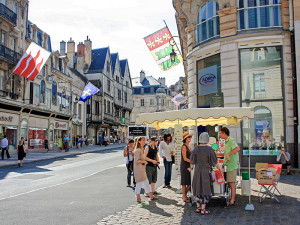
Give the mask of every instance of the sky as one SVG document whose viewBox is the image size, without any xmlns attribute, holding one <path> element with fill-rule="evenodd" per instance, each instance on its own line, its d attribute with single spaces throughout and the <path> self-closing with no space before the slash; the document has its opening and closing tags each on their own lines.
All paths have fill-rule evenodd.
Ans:
<svg viewBox="0 0 300 225">
<path fill-rule="evenodd" d="M 52 51 L 60 50 L 60 41 L 69 41 L 71 36 L 76 44 L 85 41 L 88 35 L 92 43 L 92 48 L 95 49 L 109 46 L 111 53 L 119 52 L 120 59 L 128 59 L 131 76 L 132 78 L 137 77 L 142 69 L 146 72 L 146 77 L 151 75 L 156 78 L 165 77 L 168 86 L 178 81 L 179 77 L 184 76 L 184 71 L 182 63 L 172 68 L 168 71 L 162 71 L 157 64 L 144 42 L 143 38 L 165 26 L 163 20 L 165 20 L 173 36 L 178 36 L 178 34 L 175 17 L 175 11 L 172 4 L 172 0 L 87 0 L 83 1 L 81 0 L 30 0 L 29 7 L 29 20 L 36 25 L 42 30 L 51 36 Z M 174 37 L 175 40 L 179 46 L 179 38 Z"/>
</svg>

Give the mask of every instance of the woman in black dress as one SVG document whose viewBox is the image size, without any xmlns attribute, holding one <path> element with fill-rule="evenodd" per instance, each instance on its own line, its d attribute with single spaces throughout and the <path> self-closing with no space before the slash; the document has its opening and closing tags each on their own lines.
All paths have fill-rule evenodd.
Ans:
<svg viewBox="0 0 300 225">
<path fill-rule="evenodd" d="M 48 152 L 49 151 L 49 147 L 48 146 L 49 142 L 47 136 L 45 136 L 44 143 L 45 152 Z"/>
<path fill-rule="evenodd" d="M 18 148 L 17 152 L 18 150 L 18 164 L 19 168 L 20 166 L 22 167 L 23 162 L 23 158 L 24 158 L 26 153 L 25 152 L 25 148 L 24 143 L 21 139 L 19 142 Z"/>
<path fill-rule="evenodd" d="M 191 150 L 189 146 L 189 145 L 191 141 L 191 137 L 194 135 L 187 132 L 186 131 L 183 135 L 183 144 L 181 150 L 181 161 L 180 168 L 181 176 L 182 194 L 183 192 L 182 197 L 183 201 L 188 202 L 189 202 L 189 197 L 188 199 L 187 194 L 191 187 L 191 175 L 189 170 L 188 170 L 190 167 L 190 160 Z"/>
</svg>

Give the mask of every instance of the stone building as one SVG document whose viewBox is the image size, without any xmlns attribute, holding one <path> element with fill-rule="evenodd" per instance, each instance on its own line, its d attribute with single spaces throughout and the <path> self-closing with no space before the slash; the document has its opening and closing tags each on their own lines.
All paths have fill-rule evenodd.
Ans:
<svg viewBox="0 0 300 225">
<path fill-rule="evenodd" d="M 165 78 L 160 78 L 157 80 L 151 76 L 147 76 L 143 70 L 140 73 L 140 77 L 132 78 L 133 92 L 133 103 L 134 107 L 130 119 L 130 124 L 135 126 L 136 115 L 140 113 L 147 113 L 156 112 L 169 111 L 177 109 L 177 106 L 170 100 L 172 99 L 171 90 L 166 86 L 165 82 Z"/>
<path fill-rule="evenodd" d="M 297 128 L 293 122 L 299 116 L 295 115 L 296 105 L 293 99 L 297 99 L 295 77 L 296 71 L 293 56 L 295 39 L 299 38 L 299 28 L 297 23 L 299 10 L 299 2 L 283 0 L 262 1 L 256 0 L 243 0 L 239 1 L 229 0 L 199 0 L 185 1 L 173 0 L 173 4 L 176 11 L 176 19 L 181 42 L 184 61 L 184 67 L 188 85 L 188 98 L 189 108 L 195 108 L 210 107 L 209 94 L 214 93 L 224 93 L 224 107 L 237 107 L 242 106 L 253 107 L 255 118 L 250 121 L 250 130 L 246 127 L 246 123 L 237 128 L 230 128 L 232 135 L 238 142 L 243 150 L 240 154 L 242 165 L 247 165 L 248 144 L 250 144 L 254 157 L 253 164 L 257 161 L 274 162 L 281 146 L 286 146 L 291 155 L 294 165 L 298 165 L 298 136 Z M 206 130 L 217 137 L 214 127 L 197 127 L 198 131 Z M 250 132 L 250 140 L 248 140 L 248 132 Z M 298 62 L 298 75 L 300 70 Z M 212 85 L 206 85 L 208 81 Z"/>
</svg>

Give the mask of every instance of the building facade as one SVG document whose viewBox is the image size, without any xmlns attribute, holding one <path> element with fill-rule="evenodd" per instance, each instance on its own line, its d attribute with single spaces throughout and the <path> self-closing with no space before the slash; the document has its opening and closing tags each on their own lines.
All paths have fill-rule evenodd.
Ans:
<svg viewBox="0 0 300 225">
<path fill-rule="evenodd" d="M 284 0 L 265 1 L 251 0 L 232 1 L 211 0 L 207 1 L 199 0 L 185 1 L 173 0 L 173 4 L 176 11 L 176 19 L 181 41 L 184 62 L 184 66 L 188 84 L 188 100 L 189 108 L 201 108 L 210 107 L 210 94 L 217 93 L 224 94 L 224 107 L 253 107 L 255 118 L 250 120 L 250 129 L 243 123 L 237 128 L 230 128 L 232 135 L 238 142 L 243 150 L 240 154 L 242 165 L 247 165 L 248 146 L 250 145 L 254 157 L 253 164 L 257 161 L 274 162 L 281 147 L 285 146 L 291 154 L 294 165 L 298 166 L 298 157 L 297 134 L 294 124 L 296 116 L 294 114 L 296 109 L 295 105 L 296 93 L 294 79 L 296 72 L 293 68 L 295 63 L 292 58 L 294 38 L 293 17 L 293 2 Z M 197 127 L 198 131 L 210 131 L 218 129 L 209 127 L 205 128 Z"/>
<path fill-rule="evenodd" d="M 133 103 L 134 107 L 130 119 L 130 124 L 135 126 L 136 115 L 142 113 L 147 113 L 167 111 L 176 110 L 177 106 L 172 102 L 171 90 L 166 86 L 165 82 L 165 78 L 160 78 L 157 80 L 151 76 L 147 76 L 143 70 L 140 73 L 140 77 L 132 78 L 133 92 Z"/>
</svg>

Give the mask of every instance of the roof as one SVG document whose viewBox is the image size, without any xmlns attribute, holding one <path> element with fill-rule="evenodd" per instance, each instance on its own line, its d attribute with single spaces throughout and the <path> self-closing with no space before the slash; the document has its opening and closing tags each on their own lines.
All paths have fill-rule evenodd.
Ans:
<svg viewBox="0 0 300 225">
<path fill-rule="evenodd" d="M 127 61 L 128 63 L 127 59 L 122 59 L 124 60 L 120 60 L 121 73 L 123 78 L 124 78 L 125 74 L 126 67 Z"/>
<path fill-rule="evenodd" d="M 112 53 L 111 56 L 112 65 L 113 75 L 115 71 L 115 67 L 118 56 L 118 53 Z"/>
<path fill-rule="evenodd" d="M 107 53 L 109 51 L 109 47 L 104 47 L 106 48 L 93 49 L 92 52 L 92 59 L 91 64 L 87 73 L 98 73 L 103 71 L 106 59 Z"/>
<path fill-rule="evenodd" d="M 157 94 L 160 93 L 166 94 L 166 89 L 164 88 L 158 88 L 156 92 Z"/>
<path fill-rule="evenodd" d="M 134 89 L 134 87 L 151 86 L 159 86 L 161 85 L 154 77 L 150 76 L 146 76 L 144 80 L 143 80 L 141 84 L 140 79 L 140 77 L 132 78 L 132 85 Z"/>
<path fill-rule="evenodd" d="M 80 79 L 86 83 L 88 82 L 88 79 L 80 73 L 75 69 L 69 67 L 69 70 L 74 74 L 80 78 Z"/>
</svg>

